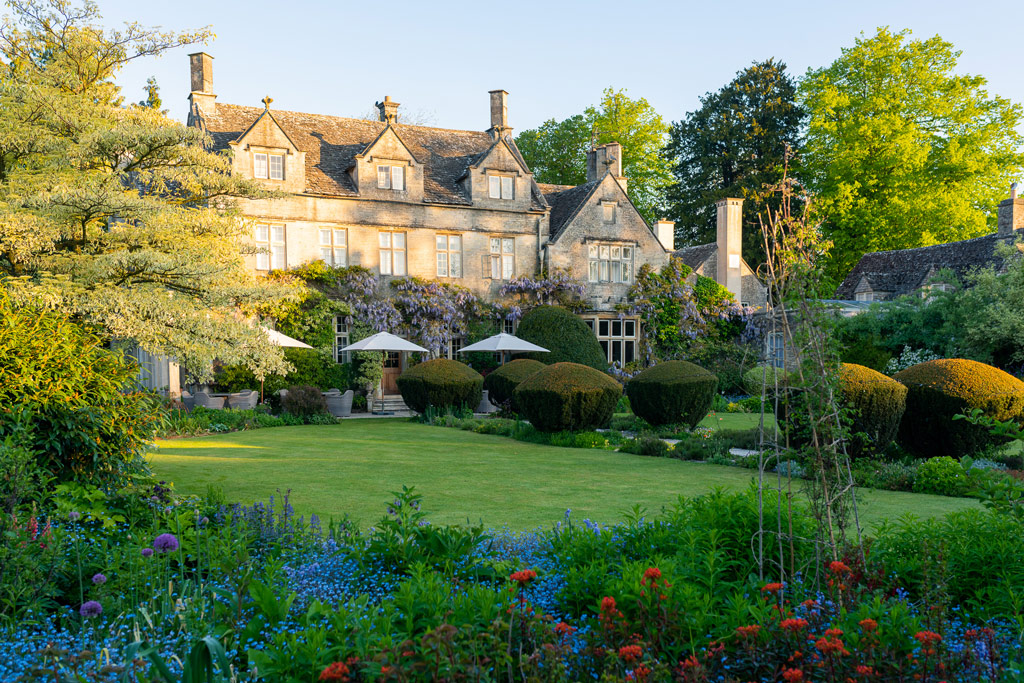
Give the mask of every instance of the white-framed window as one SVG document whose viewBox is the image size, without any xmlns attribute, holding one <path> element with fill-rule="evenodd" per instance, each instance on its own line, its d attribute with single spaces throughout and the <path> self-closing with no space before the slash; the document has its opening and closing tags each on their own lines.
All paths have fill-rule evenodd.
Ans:
<svg viewBox="0 0 1024 683">
<path fill-rule="evenodd" d="M 872 301 L 872 292 L 868 291 L 862 292 L 855 292 L 855 300 L 861 302 L 868 302 Z"/>
<path fill-rule="evenodd" d="M 436 238 L 436 252 L 437 276 L 441 277 L 462 278 L 462 244 L 460 235 L 438 234 Z"/>
<path fill-rule="evenodd" d="M 405 170 L 403 166 L 385 165 L 377 165 L 377 185 L 378 189 L 389 189 L 397 191 L 405 191 Z"/>
<path fill-rule="evenodd" d="M 616 202 L 602 202 L 603 221 L 606 223 L 614 223 L 616 218 Z"/>
<path fill-rule="evenodd" d="M 629 318 L 624 319 L 614 318 L 592 318 L 584 320 L 594 332 L 605 353 L 609 363 L 617 362 L 623 365 L 635 361 L 637 350 L 639 323 L 637 319 Z"/>
<path fill-rule="evenodd" d="M 334 316 L 334 323 L 335 338 L 334 351 L 334 358 L 337 363 L 349 363 L 351 360 L 351 352 L 341 350 L 349 345 L 351 336 L 350 327 L 342 316 Z"/>
<path fill-rule="evenodd" d="M 455 337 L 450 339 L 447 345 L 443 350 L 445 357 L 452 360 L 460 360 L 460 354 L 458 353 L 465 345 L 465 337 Z"/>
<path fill-rule="evenodd" d="M 504 319 L 502 322 L 502 332 L 506 334 L 514 335 L 516 331 L 517 327 L 517 321 L 513 319 Z"/>
<path fill-rule="evenodd" d="M 514 198 L 514 179 L 512 176 L 488 175 L 489 189 L 489 198 L 496 199 L 510 200 Z"/>
<path fill-rule="evenodd" d="M 405 232 L 381 231 L 379 235 L 380 275 L 404 276 L 407 274 L 406 261 L 406 236 Z"/>
<path fill-rule="evenodd" d="M 320 228 L 318 231 L 319 237 L 320 259 L 327 264 L 337 267 L 344 267 L 348 265 L 347 256 L 347 231 L 343 229 Z"/>
<path fill-rule="evenodd" d="M 766 345 L 766 354 L 769 364 L 777 368 L 783 368 L 785 364 L 785 337 L 783 332 L 770 332 L 767 336 L 765 341 Z"/>
<path fill-rule="evenodd" d="M 516 270 L 515 261 L 515 238 L 492 237 L 489 241 L 490 245 L 490 252 L 487 258 L 489 268 L 485 268 L 485 276 L 498 280 L 509 280 L 515 277 Z"/>
<path fill-rule="evenodd" d="M 283 155 L 262 153 L 253 153 L 253 169 L 255 178 L 263 179 L 284 180 L 284 159 Z"/>
<path fill-rule="evenodd" d="M 256 254 L 256 270 L 277 270 L 286 268 L 286 253 L 285 226 L 278 224 L 256 224 L 254 238 L 256 245 L 266 250 Z"/>
<path fill-rule="evenodd" d="M 600 244 L 589 244 L 588 249 L 589 281 L 594 283 L 603 282 L 628 283 L 632 281 L 634 248 L 628 245 Z"/>
</svg>

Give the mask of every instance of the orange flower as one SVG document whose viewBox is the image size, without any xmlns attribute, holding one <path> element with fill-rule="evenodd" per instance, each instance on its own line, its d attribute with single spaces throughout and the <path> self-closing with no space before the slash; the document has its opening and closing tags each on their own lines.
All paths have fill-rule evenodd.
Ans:
<svg viewBox="0 0 1024 683">
<path fill-rule="evenodd" d="M 939 634 L 929 631 L 920 631 L 914 635 L 914 638 L 919 641 L 922 645 L 926 645 L 939 642 L 943 639 Z"/>
<path fill-rule="evenodd" d="M 626 680 L 646 681 L 644 680 L 650 675 L 651 671 L 648 667 L 641 665 L 635 668 L 632 672 L 627 675 Z"/>
<path fill-rule="evenodd" d="M 607 597 L 602 598 L 601 605 L 601 612 L 611 612 L 615 610 L 617 606 L 616 602 L 614 598 L 610 596 L 605 596 Z"/>
<path fill-rule="evenodd" d="M 319 677 L 319 681 L 336 681 L 345 682 L 349 681 L 349 677 L 350 669 L 343 662 L 334 662 L 326 667 L 321 673 Z"/>
<path fill-rule="evenodd" d="M 761 588 L 762 593 L 766 593 L 773 594 L 780 592 L 784 587 L 782 583 L 776 583 L 770 583 Z"/>
<path fill-rule="evenodd" d="M 797 683 L 804 680 L 804 675 L 801 669 L 784 669 L 782 673 L 783 678 L 786 683 Z"/>
<path fill-rule="evenodd" d="M 872 633 L 876 631 L 878 627 L 877 621 L 869 618 L 865 618 L 859 622 L 860 627 L 866 632 Z"/>
<path fill-rule="evenodd" d="M 785 630 L 795 633 L 805 628 L 809 625 L 806 619 L 799 618 L 789 618 L 780 622 L 780 627 Z"/>
<path fill-rule="evenodd" d="M 872 667 L 864 665 L 858 665 L 856 668 L 856 674 L 864 676 L 869 676 L 874 675 L 874 671 Z"/>
<path fill-rule="evenodd" d="M 642 648 L 638 645 L 628 645 L 620 648 L 618 652 L 620 658 L 627 663 L 631 663 L 638 660 L 642 657 Z"/>
<path fill-rule="evenodd" d="M 848 574 L 853 573 L 849 566 L 844 563 L 840 561 L 834 561 L 830 563 L 829 567 L 832 572 L 837 575 Z"/>
<path fill-rule="evenodd" d="M 515 572 L 510 575 L 510 580 L 518 583 L 521 587 L 526 585 L 528 582 L 537 577 L 537 574 L 534 570 L 528 569 Z"/>
<path fill-rule="evenodd" d="M 555 632 L 560 635 L 564 636 L 568 636 L 574 633 L 577 629 L 573 627 L 562 621 L 557 624 L 554 628 Z"/>
<path fill-rule="evenodd" d="M 736 630 L 739 635 L 744 638 L 752 638 L 757 636 L 761 628 L 760 625 L 751 625 L 747 626 L 742 626 L 737 628 Z"/>
</svg>

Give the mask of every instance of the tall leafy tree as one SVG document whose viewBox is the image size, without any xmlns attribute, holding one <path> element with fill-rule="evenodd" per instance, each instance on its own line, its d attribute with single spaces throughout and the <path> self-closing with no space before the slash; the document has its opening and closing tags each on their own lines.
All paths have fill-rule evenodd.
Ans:
<svg viewBox="0 0 1024 683">
<path fill-rule="evenodd" d="M 664 204 L 664 191 L 671 181 L 670 165 L 660 153 L 667 140 L 668 125 L 645 98 L 633 99 L 622 89 L 606 88 L 599 104 L 587 108 L 583 113 L 561 121 L 549 120 L 538 128 L 521 132 L 515 140 L 538 182 L 577 185 L 586 181 L 586 154 L 594 146 L 610 142 L 619 142 L 622 146 L 622 161 L 623 175 L 628 178 L 627 193 L 643 217 L 649 221 L 660 217 Z"/>
<path fill-rule="evenodd" d="M 754 64 L 738 72 L 735 78 L 718 91 L 702 96 L 700 108 L 687 114 L 683 120 L 673 123 L 664 155 L 672 164 L 675 183 L 668 190 L 668 216 L 676 221 L 676 235 L 680 243 L 700 244 L 715 240 L 716 226 L 715 202 L 726 197 L 745 198 L 743 250 L 746 259 L 756 268 L 766 257 L 757 217 L 764 207 L 778 205 L 778 195 L 769 189 L 781 180 L 789 149 L 791 173 L 804 114 L 796 102 L 796 85 L 782 62 L 770 59 Z"/>
<path fill-rule="evenodd" d="M 896 33 L 881 27 L 873 37 L 862 36 L 828 67 L 808 71 L 800 86 L 800 102 L 810 115 L 802 157 L 803 177 L 816 196 L 815 206 L 825 235 L 833 242 L 828 275 L 840 281 L 865 252 L 916 247 L 971 238 L 992 229 L 996 205 L 1022 169 L 1021 106 L 986 91 L 984 77 L 956 73 L 960 52 L 939 36 L 921 40 L 911 39 L 909 29 Z"/>
<path fill-rule="evenodd" d="M 207 38 L 208 32 L 167 33 L 130 24 L 117 31 L 98 26 L 99 12 L 91 1 L 78 7 L 62 0 L 11 0 L 12 13 L 0 27 L 0 284 L 15 298 L 45 304 L 77 320 L 99 326 L 111 340 L 133 340 L 150 352 L 173 355 L 199 376 L 206 373 L 212 360 L 247 364 L 261 373 L 288 369 L 279 350 L 239 312 L 278 296 L 290 295 L 294 289 L 256 277 L 244 265 L 250 227 L 234 208 L 235 198 L 266 196 L 253 182 L 230 176 L 230 159 L 207 150 L 209 139 L 200 131 L 172 121 L 155 108 L 124 104 L 113 77 L 129 61 Z"/>
</svg>

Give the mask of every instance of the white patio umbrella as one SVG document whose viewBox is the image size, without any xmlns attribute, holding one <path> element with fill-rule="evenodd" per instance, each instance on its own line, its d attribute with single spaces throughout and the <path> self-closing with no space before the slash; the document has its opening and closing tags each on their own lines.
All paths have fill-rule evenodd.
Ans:
<svg viewBox="0 0 1024 683">
<path fill-rule="evenodd" d="M 393 352 L 419 352 L 430 353 L 427 349 L 395 335 L 385 332 L 380 332 L 348 346 L 340 350 L 341 352 L 350 351 L 370 351 Z"/>
<path fill-rule="evenodd" d="M 290 337 L 270 328 L 260 325 L 259 327 L 268 337 L 273 344 L 283 347 L 312 349 L 313 347 L 305 343 Z M 264 398 L 263 393 L 264 382 L 261 378 L 260 400 L 262 404 Z"/>
<path fill-rule="evenodd" d="M 500 333 L 483 340 L 462 348 L 458 353 L 473 352 L 500 352 L 503 364 L 505 359 L 505 352 L 549 352 L 549 350 L 510 334 Z"/>
</svg>

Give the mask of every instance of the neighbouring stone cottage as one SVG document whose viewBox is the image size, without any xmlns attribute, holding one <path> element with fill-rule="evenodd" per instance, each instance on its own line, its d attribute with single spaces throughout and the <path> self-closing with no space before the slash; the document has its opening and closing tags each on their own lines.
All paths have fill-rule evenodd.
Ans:
<svg viewBox="0 0 1024 683">
<path fill-rule="evenodd" d="M 1024 197 L 1017 197 L 1017 183 L 1011 187 L 1011 196 L 998 204 L 997 232 L 972 239 L 911 249 L 866 253 L 837 289 L 835 295 L 837 300 L 863 302 L 884 301 L 915 293 L 925 296 L 932 291 L 947 290 L 964 281 L 965 276 L 978 269 L 990 267 L 1003 268 L 1003 258 L 996 247 L 1001 244 L 1010 245 L 1024 235 Z M 942 282 L 939 276 L 942 271 L 952 272 L 958 282 Z"/>
<path fill-rule="evenodd" d="M 398 103 L 387 97 L 377 104 L 377 121 L 274 109 L 268 96 L 256 107 L 218 102 L 213 85 L 211 56 L 201 52 L 190 55 L 191 90 L 188 123 L 209 133 L 215 149 L 231 152 L 234 170 L 284 194 L 283 198 L 242 201 L 242 212 L 255 221 L 253 240 L 264 252 L 247 257 L 254 270 L 287 269 L 319 258 L 334 266 L 361 265 L 385 278 L 409 276 L 450 281 L 465 286 L 487 300 L 495 298 L 502 285 L 513 278 L 558 269 L 587 284 L 585 318 L 607 351 L 609 361 L 629 362 L 636 358 L 640 331 L 637 319 L 620 319 L 617 311 L 642 264 L 662 268 L 674 252 L 674 223 L 665 220 L 648 225 L 627 197 L 618 142 L 595 147 L 588 156 L 587 183 L 573 187 L 537 183 L 517 148 L 508 123 L 506 91 L 489 92 L 489 127 L 479 132 L 402 124 Z M 764 292 L 739 254 L 741 200 L 725 200 L 719 207 L 719 242 L 678 252 L 689 264 L 695 253 L 705 254 L 694 270 L 724 283 L 744 304 L 764 305 Z M 337 321 L 337 348 L 349 343 L 347 327 Z M 450 357 L 463 343 L 455 339 L 447 352 Z"/>
</svg>

